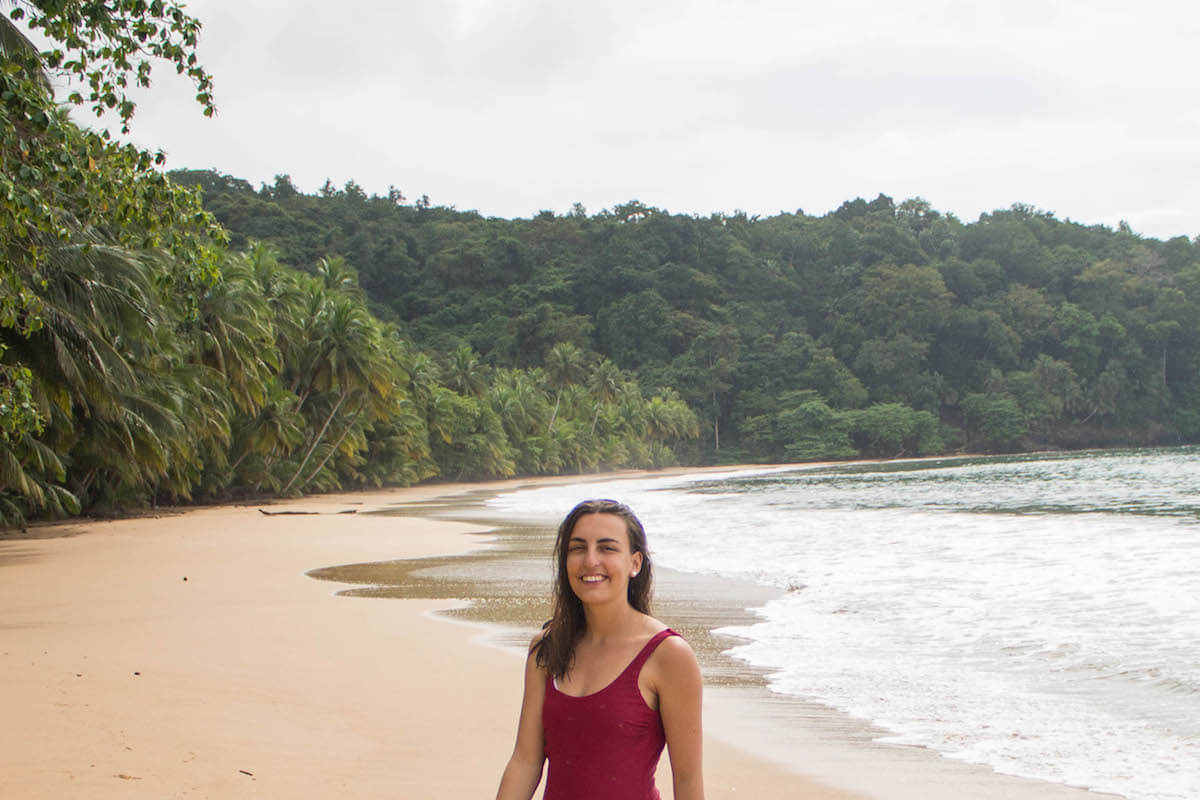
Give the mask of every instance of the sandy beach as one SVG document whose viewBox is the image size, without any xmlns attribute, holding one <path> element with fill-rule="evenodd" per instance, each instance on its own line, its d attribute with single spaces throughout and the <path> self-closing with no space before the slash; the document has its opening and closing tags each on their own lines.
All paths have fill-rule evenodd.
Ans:
<svg viewBox="0 0 1200 800">
<path fill-rule="evenodd" d="M 364 513 L 479 490 L 501 491 L 506 484 L 423 487 L 275 503 L 268 510 L 310 513 L 265 515 L 256 507 L 219 507 L 109 522 L 67 523 L 0 537 L 0 798 L 326 798 L 490 798 L 511 748 L 520 697 L 522 655 L 517 649 L 493 645 L 487 628 L 433 613 L 454 606 L 454 600 L 390 600 L 336 595 L 341 586 L 305 574 L 323 566 L 467 553 L 488 545 L 485 525 Z M 1097 798 L 1083 791 L 999 776 L 910 748 L 849 745 L 820 736 L 821 724 L 780 737 L 761 722 L 785 707 L 758 693 L 718 688 L 706 695 L 706 785 L 709 798 Z M 810 754 L 801 764 L 761 742 L 798 743 Z M 664 798 L 672 797 L 665 758 L 659 781 Z"/>
</svg>

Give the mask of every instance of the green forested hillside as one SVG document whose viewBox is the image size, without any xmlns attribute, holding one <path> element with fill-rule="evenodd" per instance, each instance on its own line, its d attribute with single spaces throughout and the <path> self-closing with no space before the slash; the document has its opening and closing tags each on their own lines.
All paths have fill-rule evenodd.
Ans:
<svg viewBox="0 0 1200 800">
<path fill-rule="evenodd" d="M 284 176 L 256 190 L 245 181 L 211 172 L 184 172 L 174 179 L 203 188 L 205 206 L 229 229 L 235 248 L 261 239 L 279 246 L 282 260 L 302 270 L 335 253 L 356 270 L 373 311 L 424 350 L 446 354 L 465 346 L 496 369 L 541 366 L 554 344 L 568 342 L 593 358 L 606 357 L 654 392 L 676 390 L 700 418 L 703 444 L 686 457 L 706 461 L 799 459 L 940 452 L 947 449 L 1006 450 L 1183 442 L 1200 439 L 1200 248 L 1183 236 L 1164 242 L 1101 226 L 1085 226 L 1021 204 L 965 223 L 918 200 L 856 199 L 821 217 L 784 213 L 771 217 L 676 215 L 634 202 L 591 215 L 579 207 L 564 217 L 546 211 L 531 219 L 497 219 L 391 196 L 367 196 L 355 183 L 306 196 Z"/>
<path fill-rule="evenodd" d="M 200 24 L 179 5 L 32 0 L 12 6 L 0 24 L 0 527 L 23 519 L 188 500 L 305 492 L 422 481 L 668 465 L 1200 441 L 1200 256 L 1184 236 L 1163 243 L 1017 206 L 967 225 L 920 200 L 856 199 L 823 216 L 676 215 L 633 202 L 606 211 L 503 220 L 389 195 L 369 196 L 353 183 L 307 195 L 282 176 L 263 188 L 212 171 L 162 173 L 163 158 L 72 121 L 71 106 L 114 115 L 126 132 L 135 111 L 126 89 L 148 84 L 152 61 L 187 75 L 205 115 L 214 112 L 210 79 L 193 53 Z M 77 91 L 56 99 L 50 69 L 76 77 Z M 39 52 L 20 26 L 49 43 Z"/>
<path fill-rule="evenodd" d="M 431 477 L 471 478 L 677 463 L 675 449 L 699 437 L 698 418 L 672 390 L 644 391 L 632 374 L 563 340 L 522 366 L 492 368 L 467 346 L 423 351 L 400 327 L 373 316 L 353 268 L 314 238 L 299 271 L 279 262 L 275 246 L 231 237 L 200 204 L 199 193 L 162 173 L 163 158 L 72 121 L 69 107 L 89 104 L 97 114 L 112 113 L 126 131 L 135 110 L 126 88 L 148 83 L 152 62 L 162 62 L 193 79 L 202 111 L 212 114 L 211 82 L 192 52 L 200 25 L 176 3 L 30 2 L 0 16 L 0 464 L 0 528 L 35 517 L 115 511 L 154 503 L 411 483 Z M 59 105 L 50 70 L 77 76 L 80 88 Z M 39 32 L 49 49 L 39 50 L 16 23 Z M 282 227 L 263 221 L 261 239 Z"/>
</svg>

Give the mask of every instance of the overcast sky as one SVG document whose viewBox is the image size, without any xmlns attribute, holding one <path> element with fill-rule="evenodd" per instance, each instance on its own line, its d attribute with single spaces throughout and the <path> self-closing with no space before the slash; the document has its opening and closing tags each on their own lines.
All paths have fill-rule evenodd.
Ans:
<svg viewBox="0 0 1200 800">
<path fill-rule="evenodd" d="M 1158 238 L 1200 234 L 1200 7 L 1191 2 L 1115 2 L 866 0 L 827 2 L 560 0 L 345 0 L 341 2 L 194 0 L 187 8 L 204 22 L 199 56 L 215 77 L 216 119 L 203 118 L 188 86 L 160 67 L 153 92 L 142 96 L 133 127 L 137 143 L 167 151 L 169 167 L 211 168 L 260 184 L 286 172 L 304 192 L 353 179 L 369 193 L 385 193 L 392 184 L 409 196 L 501 217 L 527 217 L 545 208 L 564 214 L 578 201 L 593 212 L 633 199 L 675 212 L 824 213 L 857 196 L 924 197 L 936 208 L 973 222 L 982 213 L 1020 201 L 1080 222 L 1111 225 L 1126 219 L 1138 233 Z"/>
</svg>

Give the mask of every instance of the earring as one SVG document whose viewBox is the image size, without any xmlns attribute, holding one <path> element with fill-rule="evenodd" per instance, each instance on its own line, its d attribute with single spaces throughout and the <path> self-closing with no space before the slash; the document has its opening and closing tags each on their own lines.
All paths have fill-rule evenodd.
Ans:
<svg viewBox="0 0 1200 800">
<path fill-rule="evenodd" d="M 637 572 L 633 572 L 631 575 L 632 578 L 636 578 L 637 577 L 639 573 Z"/>
</svg>

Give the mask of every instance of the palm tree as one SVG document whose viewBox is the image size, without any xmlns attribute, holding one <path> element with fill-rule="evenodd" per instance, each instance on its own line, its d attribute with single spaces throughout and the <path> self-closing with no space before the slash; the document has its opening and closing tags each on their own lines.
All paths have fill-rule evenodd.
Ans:
<svg viewBox="0 0 1200 800">
<path fill-rule="evenodd" d="M 287 493 L 305 471 L 314 452 L 323 441 L 333 420 L 346 405 L 349 417 L 336 441 L 318 466 L 318 472 L 364 413 L 372 411 L 372 402 L 385 400 L 392 394 L 398 377 L 393 371 L 391 362 L 382 357 L 381 333 L 378 325 L 363 305 L 351 297 L 338 293 L 327 297 L 325 304 L 318 314 L 311 347 L 312 361 L 302 366 L 302 374 L 309 376 L 301 396 L 301 410 L 311 405 L 309 401 L 314 391 L 333 396 L 319 430 L 310 440 L 309 446 L 294 474 L 282 491 Z"/>
<path fill-rule="evenodd" d="M 408 485 L 437 474 L 437 466 L 430 458 L 429 435 L 422 415 L 409 397 L 398 397 L 386 419 L 378 421 L 365 430 L 367 442 L 366 460 L 355 472 L 355 477 L 360 484 L 371 484 L 377 487 L 386 484 Z"/>
<path fill-rule="evenodd" d="M 149 366 L 146 355 L 176 338 L 168 310 L 153 289 L 164 282 L 165 264 L 149 254 L 136 253 L 109 243 L 93 231 L 77 232 L 79 243 L 46 242 L 42 264 L 42 279 L 37 283 L 38 325 L 25 336 L 19 328 L 0 328 L 6 361 L 27 365 L 31 376 L 30 394 L 47 425 L 41 438 L 55 453 L 70 454 L 71 472 L 65 476 L 78 491 L 87 491 L 100 474 L 113 474 L 144 491 L 150 488 L 146 478 L 166 476 L 166 463 L 153 443 L 158 439 L 154 424 L 139 413 L 148 387 L 141 379 Z M 163 417 L 170 425 L 170 411 Z"/>
<path fill-rule="evenodd" d="M 65 480 L 65 469 L 57 454 L 30 432 L 26 431 L 11 435 L 0 436 L 0 528 L 12 525 L 24 527 L 26 511 L 30 509 L 56 517 L 79 513 L 80 505 L 76 496 L 60 484 Z"/>
<path fill-rule="evenodd" d="M 645 413 L 649 435 L 652 440 L 663 442 L 694 438 L 699 435 L 699 423 L 694 413 L 678 396 L 672 389 L 663 394 L 654 396 L 645 407 Z"/>
<path fill-rule="evenodd" d="M 276 382 L 271 382 L 264 402 L 253 416 L 242 416 L 235 420 L 233 427 L 231 453 L 239 454 L 230 465 L 231 478 L 236 482 L 239 468 L 250 456 L 256 456 L 256 475 L 246 483 L 256 483 L 260 486 L 267 478 L 270 465 L 278 457 L 287 455 L 304 440 L 304 418 L 297 411 L 299 398 Z"/>
<path fill-rule="evenodd" d="M 554 407 L 547 429 L 547 437 L 551 433 L 558 413 L 563 391 L 567 386 L 580 382 L 586 374 L 583 353 L 576 346 L 569 342 L 560 342 L 552 347 L 546 357 L 545 368 L 548 386 L 556 391 Z"/>
<path fill-rule="evenodd" d="M 139 379 L 144 392 L 163 409 L 163 420 L 157 427 L 166 433 L 162 437 L 167 455 L 167 469 L 161 477 L 151 476 L 147 483 L 151 492 L 173 501 L 177 498 L 191 499 L 196 489 L 219 489 L 228 485 L 228 459 L 231 442 L 230 421 L 235 412 L 233 399 L 222 375 L 215 370 L 179 355 L 173 355 L 168 372 L 165 366 L 160 374 L 151 373 Z"/>
<path fill-rule="evenodd" d="M 305 293 L 298 279 L 301 275 L 279 263 L 279 252 L 274 246 L 266 243 L 254 242 L 244 256 L 259 294 L 266 306 L 276 334 L 276 346 L 285 365 L 307 336 L 301 314 L 304 308 Z"/>
<path fill-rule="evenodd" d="M 297 333 L 295 338 L 285 349 L 284 375 L 288 381 L 288 388 L 299 397 L 301 409 L 305 406 L 309 395 L 314 390 L 315 371 L 322 365 L 326 344 L 322 332 L 330 299 L 329 293 L 319 281 L 310 277 L 299 278 L 300 290 L 294 312 L 294 327 Z"/>
<path fill-rule="evenodd" d="M 647 433 L 646 404 L 639 388 L 635 382 L 630 381 L 623 384 L 617 406 L 617 417 L 620 430 L 624 433 L 626 438 L 636 440 L 645 437 Z"/>
<path fill-rule="evenodd" d="M 223 377 L 237 407 L 244 413 L 253 413 L 265 402 L 269 382 L 280 369 L 281 363 L 270 307 L 262 296 L 254 271 L 254 266 L 245 254 L 226 254 L 221 264 L 221 278 L 200 295 L 197 306 L 196 360 L 213 368 Z"/>
<path fill-rule="evenodd" d="M 436 363 L 428 354 L 414 350 L 408 343 L 403 341 L 392 331 L 392 343 L 395 353 L 393 357 L 400 369 L 403 384 L 407 390 L 416 409 L 423 414 L 432 399 L 435 388 L 440 385 L 440 369 Z"/>
<path fill-rule="evenodd" d="M 498 413 L 511 440 L 518 443 L 541 429 L 549 411 L 544 393 L 540 391 L 528 374 L 516 369 L 497 372 L 495 381 L 486 395 L 493 409 Z"/>
<path fill-rule="evenodd" d="M 12 499 L 53 512 L 79 508 L 78 497 L 96 491 L 113 498 L 150 498 L 160 491 L 187 496 L 209 464 L 222 464 L 228 444 L 229 393 L 215 370 L 192 360 L 195 330 L 179 322 L 196 309 L 191 301 L 204 290 L 201 245 L 191 212 L 199 202 L 166 182 L 153 168 L 151 155 L 114 144 L 71 123 L 65 109 L 54 106 L 51 87 L 36 49 L 6 16 L 0 15 L 0 81 L 4 82 L 3 158 L 10 167 L 20 132 L 22 176 L 13 176 L 18 195 L 0 203 L 8 234 L 0 236 L 0 376 L 27 376 L 28 397 L 37 410 L 27 431 L 5 430 L 0 504 L 11 512 Z M 194 263 L 151 248 L 159 244 L 199 259 Z"/>
<path fill-rule="evenodd" d="M 446 371 L 447 385 L 461 394 L 482 398 L 488 386 L 486 370 L 479 357 L 469 345 L 463 345 L 452 354 Z"/>
<path fill-rule="evenodd" d="M 357 300 L 365 301 L 365 294 L 359 285 L 356 271 L 348 265 L 344 258 L 338 256 L 319 260 L 315 272 L 317 278 L 322 284 L 326 291 L 333 293 L 341 293 Z"/>
<path fill-rule="evenodd" d="M 52 93 L 52 85 L 43 60 L 37 48 L 13 22 L 6 14 L 0 14 L 0 61 L 6 64 L 12 63 L 19 64 L 34 82 L 48 95 Z M 16 5 L 10 0 L 1 5 Z"/>
<path fill-rule="evenodd" d="M 622 376 L 619 367 L 607 358 L 603 358 L 595 367 L 588 378 L 588 387 L 596 404 L 590 431 L 591 435 L 595 434 L 596 425 L 601 411 L 604 406 L 614 403 L 619 397 L 621 392 Z"/>
</svg>

